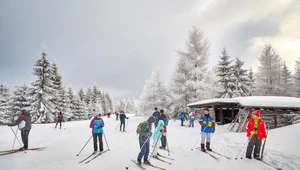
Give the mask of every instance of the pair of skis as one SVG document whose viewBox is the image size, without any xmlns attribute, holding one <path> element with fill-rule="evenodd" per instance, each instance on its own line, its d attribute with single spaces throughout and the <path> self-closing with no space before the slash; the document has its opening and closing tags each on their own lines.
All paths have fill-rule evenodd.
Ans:
<svg viewBox="0 0 300 170">
<path fill-rule="evenodd" d="M 146 169 L 142 164 L 140 164 L 135 160 L 130 160 L 143 170 L 147 170 Z M 146 166 L 150 166 L 157 169 L 162 170 L 167 170 L 167 169 L 151 164 L 145 164 Z M 128 167 L 125 168 L 128 169 Z"/>
<path fill-rule="evenodd" d="M 23 152 L 24 151 L 24 152 L 32 150 L 42 150 L 46 148 L 47 147 L 39 147 L 35 148 L 28 148 L 27 150 L 18 150 L 20 149 L 8 150 L 0 151 L 0 156 L 2 156 L 16 153 L 21 152 Z"/>
<path fill-rule="evenodd" d="M 80 163 L 86 162 L 84 163 L 86 164 L 90 163 L 90 162 L 98 157 L 108 151 L 110 150 L 108 149 L 106 150 L 105 150 L 101 153 L 95 154 L 97 155 L 93 154 L 92 154 L 88 156 L 84 159 L 79 162 Z M 92 159 L 89 159 L 90 158 Z"/>
<path fill-rule="evenodd" d="M 214 151 L 201 151 L 209 155 L 213 158 L 219 161 L 219 158 L 212 154 L 211 153 L 217 154 L 218 155 L 227 159 L 231 159 L 231 157 L 229 157 L 218 152 Z M 201 150 L 201 148 L 199 147 L 195 148 Z"/>
</svg>

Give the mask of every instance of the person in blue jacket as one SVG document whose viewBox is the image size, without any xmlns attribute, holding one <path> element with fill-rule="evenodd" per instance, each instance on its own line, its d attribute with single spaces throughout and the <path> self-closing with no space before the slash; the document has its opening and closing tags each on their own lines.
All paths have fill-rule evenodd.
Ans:
<svg viewBox="0 0 300 170">
<path fill-rule="evenodd" d="M 94 151 L 93 154 L 96 154 L 97 152 L 97 137 L 99 140 L 99 149 L 101 154 L 103 151 L 103 142 L 102 138 L 103 132 L 104 122 L 102 118 L 101 119 L 101 114 L 97 113 L 95 113 L 95 117 L 91 120 L 90 124 L 90 128 L 92 128 L 93 140 L 94 147 Z"/>
<path fill-rule="evenodd" d="M 184 126 L 183 121 L 184 123 L 185 118 L 185 114 L 186 113 L 182 112 L 179 114 L 179 118 L 181 121 L 181 126 Z"/>
<path fill-rule="evenodd" d="M 210 144 L 211 140 L 211 134 L 215 132 L 215 121 L 211 115 L 209 113 L 209 109 L 207 108 L 205 108 L 203 112 L 205 114 L 200 117 L 199 122 L 201 126 L 201 151 L 205 152 L 207 149 L 209 151 L 212 151 Z M 206 150 L 205 149 L 204 144 L 205 146 L 205 139 L 206 141 Z"/>
<path fill-rule="evenodd" d="M 153 136 L 153 146 L 154 148 L 152 154 L 153 157 L 157 157 L 158 153 L 157 151 L 159 147 L 158 141 L 160 140 L 163 135 L 163 133 L 166 133 L 166 129 L 164 127 L 164 122 L 163 120 L 159 120 L 158 123 L 157 127 L 155 129 L 152 138 Z"/>
</svg>

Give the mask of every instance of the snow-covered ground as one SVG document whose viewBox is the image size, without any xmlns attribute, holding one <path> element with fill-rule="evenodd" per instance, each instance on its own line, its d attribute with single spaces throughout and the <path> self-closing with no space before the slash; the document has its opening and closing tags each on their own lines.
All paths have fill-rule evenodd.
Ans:
<svg viewBox="0 0 300 170">
<path fill-rule="evenodd" d="M 139 151 L 138 138 L 135 132 L 137 124 L 147 118 L 139 117 L 130 117 L 128 128 L 129 133 L 122 133 L 115 129 L 118 123 L 113 115 L 110 119 L 104 118 L 105 124 L 105 134 L 111 151 L 105 153 L 88 164 L 79 164 L 79 161 L 89 155 L 93 150 L 92 140 L 78 157 L 76 156 L 91 135 L 91 130 L 89 127 L 89 121 L 68 122 L 64 124 L 65 129 L 59 129 L 53 130 L 55 124 L 34 124 L 30 134 L 29 147 L 37 147 L 46 146 L 47 148 L 42 151 L 28 151 L 27 153 L 21 152 L 9 155 L 0 156 L 0 170 L 51 170 L 84 169 L 91 170 L 95 169 L 108 170 L 118 170 L 123 169 L 130 164 L 130 169 L 135 170 L 140 169 L 135 164 L 131 164 L 130 160 L 136 158 Z M 198 150 L 191 150 L 200 135 L 200 125 L 196 124 L 195 128 L 180 127 L 180 121 L 172 121 L 169 122 L 168 133 L 168 141 L 171 152 L 169 156 L 175 159 L 171 165 L 161 162 L 155 159 L 151 159 L 152 164 L 158 165 L 169 170 L 211 170 L 222 169 L 241 170 L 239 169 L 255 170 L 262 169 L 271 170 L 274 169 L 256 160 L 241 159 L 235 160 L 235 158 L 247 140 L 245 133 L 233 133 L 227 131 L 227 125 L 223 126 L 218 126 L 216 132 L 212 138 L 212 149 L 227 156 L 231 157 L 231 160 L 215 155 L 221 159 L 217 161 Z M 300 146 L 298 143 L 300 140 L 300 123 L 294 125 L 269 131 L 269 137 L 267 141 L 264 159 L 275 166 L 288 170 L 300 170 Z M 13 142 L 14 136 L 9 127 L 5 126 L 0 126 L 0 150 L 6 150 L 11 149 Z M 160 150 L 161 154 L 167 156 L 168 152 Z M 151 167 L 145 167 L 148 169 L 155 169 Z M 103 148 L 107 148 L 105 142 Z M 18 141 L 15 146 L 19 147 Z M 201 145 L 198 142 L 197 146 Z"/>
</svg>

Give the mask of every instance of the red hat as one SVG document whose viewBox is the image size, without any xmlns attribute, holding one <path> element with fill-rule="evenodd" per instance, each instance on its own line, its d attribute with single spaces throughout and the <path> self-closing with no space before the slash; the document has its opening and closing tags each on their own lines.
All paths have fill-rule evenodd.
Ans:
<svg viewBox="0 0 300 170">
<path fill-rule="evenodd" d="M 260 110 L 256 110 L 251 113 L 255 115 L 258 117 L 260 117 L 261 111 Z"/>
</svg>

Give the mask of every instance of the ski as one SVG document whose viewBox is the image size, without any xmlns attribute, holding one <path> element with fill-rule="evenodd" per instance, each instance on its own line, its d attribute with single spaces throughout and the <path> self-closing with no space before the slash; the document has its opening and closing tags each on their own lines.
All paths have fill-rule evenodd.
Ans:
<svg viewBox="0 0 300 170">
<path fill-rule="evenodd" d="M 151 156 L 153 157 L 153 158 L 165 163 L 169 164 L 170 166 L 172 163 L 164 160 L 158 157 Z"/>
<path fill-rule="evenodd" d="M 169 158 L 171 157 L 164 156 L 158 153 L 157 154 L 158 156 L 163 158 L 171 160 L 176 160 L 173 158 Z"/>
<path fill-rule="evenodd" d="M 79 162 L 80 163 L 84 162 L 85 161 L 94 155 L 95 154 L 92 154 L 88 156 L 84 159 Z"/>
<path fill-rule="evenodd" d="M 231 157 L 226 156 L 213 150 L 214 151 L 209 151 L 207 152 L 211 152 L 223 157 L 229 159 L 231 159 Z M 199 147 L 197 147 L 197 149 L 202 149 Z"/>
<path fill-rule="evenodd" d="M 198 149 L 204 153 L 208 154 L 210 156 L 216 160 L 219 161 L 219 158 L 206 151 L 203 151 L 199 149 L 201 148 L 196 148 Z"/>
<path fill-rule="evenodd" d="M 6 150 L 0 151 L 0 155 L 2 153 L 9 152 L 18 151 L 20 149 L 15 149 L 11 150 Z"/>
<path fill-rule="evenodd" d="M 152 164 L 148 165 L 150 164 L 146 164 L 144 165 L 150 166 L 157 169 L 164 170 L 168 170 L 166 169 Z"/>
<path fill-rule="evenodd" d="M 101 153 L 99 153 L 93 157 L 89 160 L 84 163 L 87 164 L 98 157 L 99 156 L 103 154 L 108 151 L 110 150 L 108 149 L 106 150 Z"/>
<path fill-rule="evenodd" d="M 0 156 L 11 154 L 20 152 L 24 151 L 24 152 L 32 150 L 41 150 L 47 148 L 45 147 L 40 147 L 36 148 L 29 148 L 26 150 L 21 150 L 17 149 L 17 150 L 6 151 L 4 152 L 3 150 L 1 154 L 0 152 Z"/>
<path fill-rule="evenodd" d="M 141 165 L 135 160 L 130 160 L 143 170 L 146 170 L 146 168 Z M 128 167 L 125 168 L 128 169 Z"/>
<path fill-rule="evenodd" d="M 277 170 L 282 170 L 282 168 L 275 167 L 275 166 L 269 163 L 259 159 L 256 159 L 256 160 L 261 162 Z"/>
</svg>

